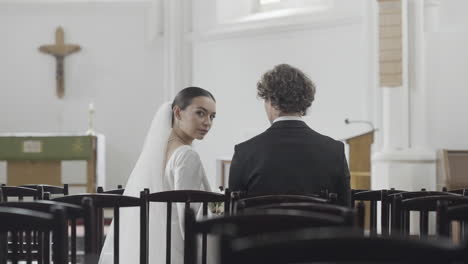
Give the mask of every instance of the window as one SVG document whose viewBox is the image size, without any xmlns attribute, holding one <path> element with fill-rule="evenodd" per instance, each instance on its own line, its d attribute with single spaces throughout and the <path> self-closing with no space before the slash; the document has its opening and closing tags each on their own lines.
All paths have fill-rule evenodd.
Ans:
<svg viewBox="0 0 468 264">
<path fill-rule="evenodd" d="M 217 0 L 217 20 L 219 24 L 228 25 L 232 25 L 246 23 L 258 23 L 291 17 L 298 17 L 310 14 L 311 13 L 319 13 L 323 14 L 333 9 L 335 0 L 235 0 Z"/>
<path fill-rule="evenodd" d="M 310 11 L 323 11 L 332 7 L 334 0 L 258 0 L 258 8 L 259 8 L 258 12 L 265 12 L 284 9 L 307 9 Z"/>
</svg>

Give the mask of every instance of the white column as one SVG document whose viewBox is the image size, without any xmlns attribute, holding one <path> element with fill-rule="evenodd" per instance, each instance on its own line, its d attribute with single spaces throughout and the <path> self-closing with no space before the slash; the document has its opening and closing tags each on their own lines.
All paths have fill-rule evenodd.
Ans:
<svg viewBox="0 0 468 264">
<path fill-rule="evenodd" d="M 402 13 L 403 81 L 402 87 L 382 87 L 382 122 L 383 148 L 372 156 L 372 189 L 393 188 L 408 190 L 417 190 L 424 188 L 431 190 L 437 190 L 435 175 L 435 151 L 428 146 L 427 141 L 426 93 L 425 81 L 424 20 L 424 0 L 403 0 Z"/>
<path fill-rule="evenodd" d="M 191 85 L 192 79 L 192 62 L 191 43 L 186 41 L 186 35 L 190 32 L 192 23 L 191 18 L 192 11 L 191 8 L 191 1 L 179 0 L 164 0 L 164 13 L 163 15 L 164 33 L 164 97 L 168 100 L 172 100 L 177 92 L 187 86 Z"/>
<path fill-rule="evenodd" d="M 383 128 L 382 126 L 383 142 L 383 151 L 388 152 L 399 151 L 407 149 L 408 145 L 408 98 L 407 87 L 382 87 L 383 93 L 383 115 L 382 120 Z"/>
<path fill-rule="evenodd" d="M 423 0 L 424 2 L 424 23 L 425 31 L 430 32 L 435 32 L 439 30 L 440 18 L 440 9 L 441 1 L 439 0 Z"/>
<path fill-rule="evenodd" d="M 426 66 L 426 48 L 424 26 L 425 28 L 424 0 L 414 0 L 409 2 L 408 11 L 409 9 L 408 30 L 409 34 L 408 43 L 409 80 L 410 98 L 410 147 L 418 151 L 425 152 L 432 152 L 427 142 L 428 120 L 426 112 L 427 104 Z"/>
</svg>

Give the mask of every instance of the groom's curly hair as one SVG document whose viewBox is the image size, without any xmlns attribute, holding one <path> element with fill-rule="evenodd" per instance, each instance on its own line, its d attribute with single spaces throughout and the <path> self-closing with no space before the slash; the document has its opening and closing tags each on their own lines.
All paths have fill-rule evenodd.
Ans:
<svg viewBox="0 0 468 264">
<path fill-rule="evenodd" d="M 281 64 L 276 66 L 272 70 L 266 71 L 257 84 L 257 93 L 258 97 L 271 102 L 272 106 L 283 113 L 301 113 L 305 115 L 307 110 L 311 105 L 315 97 L 316 87 L 309 77 L 300 70 L 287 64 Z"/>
</svg>

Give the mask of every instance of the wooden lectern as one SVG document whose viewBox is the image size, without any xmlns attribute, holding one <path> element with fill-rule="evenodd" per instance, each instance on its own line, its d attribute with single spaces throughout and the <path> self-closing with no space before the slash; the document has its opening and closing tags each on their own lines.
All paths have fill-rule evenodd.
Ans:
<svg viewBox="0 0 468 264">
<path fill-rule="evenodd" d="M 356 136 L 354 136 L 344 140 L 349 146 L 349 166 L 351 177 L 351 189 L 366 189 L 370 190 L 371 186 L 371 145 L 374 140 L 374 135 L 375 129 L 370 131 Z"/>
</svg>

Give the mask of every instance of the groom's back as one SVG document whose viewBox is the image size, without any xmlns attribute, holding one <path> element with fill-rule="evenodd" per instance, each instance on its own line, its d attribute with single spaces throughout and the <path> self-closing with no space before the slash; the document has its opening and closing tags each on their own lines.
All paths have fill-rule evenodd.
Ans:
<svg viewBox="0 0 468 264">
<path fill-rule="evenodd" d="M 281 121 L 275 123 L 265 132 L 247 141 L 236 146 L 236 154 L 231 165 L 230 180 L 230 188 L 234 191 L 238 190 L 245 191 L 250 195 L 263 194 L 315 194 L 325 190 L 337 193 L 342 203 L 347 203 L 346 198 L 349 187 L 346 160 L 344 156 L 344 144 L 313 131 L 303 121 Z"/>
</svg>

